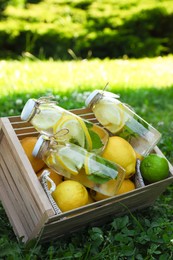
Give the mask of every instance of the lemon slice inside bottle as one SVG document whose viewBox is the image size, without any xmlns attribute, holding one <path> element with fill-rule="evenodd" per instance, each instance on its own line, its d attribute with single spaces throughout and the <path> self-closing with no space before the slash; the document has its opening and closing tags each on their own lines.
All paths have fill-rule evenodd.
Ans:
<svg viewBox="0 0 173 260">
<path fill-rule="evenodd" d="M 78 170 L 76 166 L 70 159 L 65 156 L 61 156 L 57 155 L 56 157 L 57 161 L 61 166 L 63 168 L 69 172 L 69 173 L 73 175 L 77 175 L 78 174 Z"/>
<path fill-rule="evenodd" d="M 94 112 L 96 117 L 101 124 L 111 132 L 114 133 L 114 134 L 119 132 L 123 127 L 125 123 L 124 108 L 122 104 L 120 103 L 115 104 L 104 101 L 99 104 L 94 108 Z"/>
<path fill-rule="evenodd" d="M 68 171 L 69 172 L 74 175 L 77 175 L 82 168 L 84 164 L 84 159 L 86 155 L 86 152 L 81 147 L 74 145 L 71 145 L 67 146 L 60 148 L 56 156 L 57 163 L 59 163 L 61 167 Z"/>
<path fill-rule="evenodd" d="M 54 135 L 62 129 L 67 129 L 68 131 L 68 133 L 61 137 L 59 135 L 58 138 L 61 139 L 61 138 L 63 139 L 79 145 L 82 147 L 86 146 L 85 145 L 85 135 L 82 127 L 78 120 L 74 117 L 70 115 L 62 115 L 62 118 L 54 125 L 53 130 Z"/>
<path fill-rule="evenodd" d="M 55 165 L 56 163 L 55 156 L 53 154 L 49 154 L 51 155 L 47 156 L 46 161 L 45 161 L 48 166 Z"/>
<path fill-rule="evenodd" d="M 88 153 L 85 157 L 84 166 L 86 175 L 90 175 L 91 173 L 89 167 L 89 155 Z"/>
<path fill-rule="evenodd" d="M 32 124 L 37 128 L 42 130 L 46 130 L 53 127 L 60 119 L 62 115 L 63 114 L 59 113 L 53 109 L 44 107 L 41 112 L 42 113 L 35 114 L 35 115 L 32 120 Z"/>
<path fill-rule="evenodd" d="M 77 118 L 77 119 L 81 126 L 84 132 L 86 140 L 87 146 L 87 150 L 90 151 L 92 150 L 92 140 L 88 130 L 85 123 L 81 118 Z"/>
</svg>

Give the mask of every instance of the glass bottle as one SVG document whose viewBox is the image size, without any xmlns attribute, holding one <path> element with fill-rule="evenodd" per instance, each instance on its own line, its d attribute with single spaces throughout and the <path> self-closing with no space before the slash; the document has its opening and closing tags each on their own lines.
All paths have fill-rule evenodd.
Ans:
<svg viewBox="0 0 173 260">
<path fill-rule="evenodd" d="M 106 195 L 111 196 L 115 195 L 123 181 L 125 176 L 125 171 L 122 167 L 95 154 L 87 151 L 87 150 L 77 145 L 71 143 L 67 143 L 59 142 L 53 138 L 42 135 L 38 139 L 33 150 L 33 156 L 41 158 L 45 162 L 47 166 L 66 178 L 78 181 L 87 187 Z"/>
<path fill-rule="evenodd" d="M 45 134 L 50 136 L 54 135 L 56 138 L 56 134 L 63 129 L 67 129 L 66 134 L 62 135 L 61 139 L 78 145 L 88 150 L 88 151 L 92 151 L 96 153 L 101 153 L 105 147 L 107 143 L 109 137 L 108 132 L 101 127 L 86 120 L 85 120 L 78 116 L 66 110 L 61 107 L 56 105 L 56 103 L 48 98 L 41 98 L 39 99 L 29 99 L 25 105 L 22 111 L 21 116 L 21 120 L 29 121 L 40 134 Z M 59 141 L 61 136 L 58 136 Z"/>
<path fill-rule="evenodd" d="M 118 96 L 110 92 L 99 90 L 95 90 L 90 94 L 86 100 L 86 106 L 91 108 L 96 118 L 100 123 L 103 126 L 108 130 L 114 135 L 120 136 L 127 140 L 139 154 L 145 156 L 151 151 L 161 138 L 161 134 L 152 126 L 149 124 L 139 116 L 131 109 L 126 105 L 118 100 Z"/>
</svg>

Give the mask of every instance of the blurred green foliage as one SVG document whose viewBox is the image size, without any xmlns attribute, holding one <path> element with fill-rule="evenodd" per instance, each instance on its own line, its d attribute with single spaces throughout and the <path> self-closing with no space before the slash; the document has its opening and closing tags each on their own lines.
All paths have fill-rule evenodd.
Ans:
<svg viewBox="0 0 173 260">
<path fill-rule="evenodd" d="M 1 0 L 0 5 L 0 19 L 2 15 L 2 13 L 8 5 L 10 1 L 11 0 Z"/>
<path fill-rule="evenodd" d="M 134 0 L 125 0 L 121 1 L 115 0 L 76 0 L 72 1 L 64 0 L 12 0 L 3 13 L 3 17 L 0 21 L 0 58 L 16 58 L 28 52 L 42 59 L 51 57 L 55 59 L 93 58 L 97 57 L 102 59 L 107 57 L 112 58 L 121 58 L 125 56 L 137 58 L 146 56 L 151 57 L 173 53 L 173 2 L 170 0 L 148 0 L 144 1 Z"/>
</svg>

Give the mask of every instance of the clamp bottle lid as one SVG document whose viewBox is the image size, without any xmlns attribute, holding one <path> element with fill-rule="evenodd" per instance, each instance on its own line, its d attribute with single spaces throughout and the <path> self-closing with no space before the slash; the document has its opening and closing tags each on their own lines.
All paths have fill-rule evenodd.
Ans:
<svg viewBox="0 0 173 260">
<path fill-rule="evenodd" d="M 100 98 L 102 96 L 109 98 L 115 98 L 115 99 L 119 98 L 119 95 L 106 91 L 102 90 L 94 90 L 87 98 L 85 101 L 85 105 L 89 107 L 92 106 L 92 103 L 97 102 Z"/>
<path fill-rule="evenodd" d="M 25 121 L 29 121 L 33 113 L 35 106 L 36 103 L 34 99 L 29 99 L 26 103 L 22 111 L 21 116 L 21 120 Z"/>
<path fill-rule="evenodd" d="M 99 90 L 94 90 L 87 98 L 85 101 L 85 105 L 87 106 L 91 106 L 92 104 L 92 103 L 98 94 L 101 95 L 101 92 L 103 91 Z"/>
<path fill-rule="evenodd" d="M 45 140 L 42 135 L 38 138 L 38 139 L 36 143 L 32 152 L 32 155 L 35 157 L 37 157 L 43 144 L 45 141 Z"/>
</svg>

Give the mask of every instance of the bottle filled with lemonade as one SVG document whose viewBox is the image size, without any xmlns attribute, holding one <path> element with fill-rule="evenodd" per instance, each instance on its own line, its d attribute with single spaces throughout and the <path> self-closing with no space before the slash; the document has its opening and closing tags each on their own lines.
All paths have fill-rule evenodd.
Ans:
<svg viewBox="0 0 173 260">
<path fill-rule="evenodd" d="M 58 133 L 58 140 L 62 140 L 68 142 L 76 144 L 88 150 L 99 154 L 103 151 L 107 143 L 108 139 L 108 132 L 101 127 L 86 120 L 85 120 L 78 116 L 66 110 L 59 106 L 57 106 L 55 102 L 47 98 L 41 98 L 39 99 L 29 99 L 25 105 L 22 111 L 21 115 L 21 119 L 25 121 L 29 121 L 39 133 L 48 135 L 49 136 L 55 136 L 55 138 Z M 59 132 L 61 132 L 61 138 L 60 136 Z M 64 133 L 62 130 L 65 129 Z"/>
<path fill-rule="evenodd" d="M 138 153 L 144 156 L 148 154 L 154 147 L 157 144 L 161 137 L 161 135 L 154 127 L 149 124 L 139 116 L 131 109 L 123 103 L 119 101 L 118 96 L 110 92 L 99 90 L 95 90 L 90 94 L 86 100 L 86 106 L 90 107 L 95 115 L 95 116 L 100 123 L 102 125 L 114 135 L 120 136 L 126 139 L 133 147 Z"/>
<path fill-rule="evenodd" d="M 125 170 L 120 166 L 94 153 L 89 152 L 84 148 L 72 143 L 68 143 L 58 142 L 57 139 L 43 135 L 41 135 L 38 140 L 33 150 L 33 156 L 37 157 L 41 159 L 45 162 L 48 167 L 54 170 L 59 174 L 69 179 L 75 180 L 87 187 L 106 195 L 111 196 L 116 195 L 124 179 L 125 175 Z"/>
</svg>

